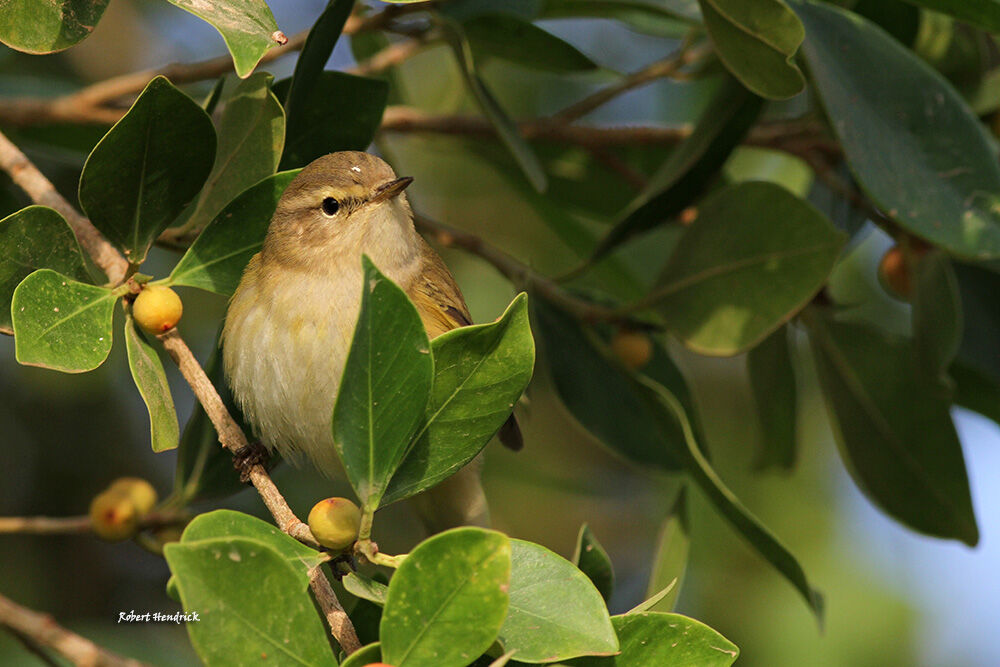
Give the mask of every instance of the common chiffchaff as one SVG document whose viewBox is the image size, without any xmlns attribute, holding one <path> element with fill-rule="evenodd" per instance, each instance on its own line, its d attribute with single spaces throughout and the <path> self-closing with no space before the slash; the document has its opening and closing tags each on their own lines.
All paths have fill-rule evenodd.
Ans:
<svg viewBox="0 0 1000 667">
<path fill-rule="evenodd" d="M 223 334 L 223 364 L 234 398 L 264 445 L 294 462 L 307 457 L 328 477 L 342 476 L 341 465 L 333 441 L 331 423 L 333 409 L 360 308 L 363 276 L 361 258 L 366 253 L 378 268 L 406 292 L 416 307 L 430 338 L 472 321 L 455 279 L 435 251 L 415 231 L 404 189 L 413 181 L 408 177 L 397 177 L 390 166 L 378 157 L 359 151 L 331 153 L 312 162 L 290 183 L 278 204 L 261 251 L 251 259 L 229 306 Z M 466 523 L 486 523 L 487 509 L 479 482 L 478 465 L 471 465 L 431 491 L 417 506 L 429 527 L 436 529 Z M 520 435 L 513 417 L 501 431 L 501 439 L 514 448 L 520 447 Z"/>
</svg>

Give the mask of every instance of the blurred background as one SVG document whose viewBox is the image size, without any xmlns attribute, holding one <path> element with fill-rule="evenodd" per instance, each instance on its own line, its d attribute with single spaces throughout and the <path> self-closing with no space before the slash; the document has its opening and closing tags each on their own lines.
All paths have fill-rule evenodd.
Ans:
<svg viewBox="0 0 1000 667">
<path fill-rule="evenodd" d="M 729 487 L 799 558 L 811 580 L 826 595 L 827 623 L 822 631 L 792 587 L 738 538 L 694 490 L 689 491 L 690 558 L 676 611 L 701 619 L 741 647 L 740 665 L 940 665 L 976 667 L 1000 666 L 1000 606 L 1000 485 L 1000 433 L 996 424 L 969 412 L 956 411 L 982 537 L 976 549 L 916 535 L 879 513 L 858 491 L 840 463 L 805 345 L 800 345 L 799 463 L 792 474 L 753 472 L 759 441 L 742 358 L 701 358 L 665 340 L 693 390 L 715 466 Z M 628 465 L 588 436 L 557 402 L 541 356 L 525 401 L 518 409 L 527 447 L 517 454 L 490 445 L 484 479 L 496 527 L 571 557 L 581 523 L 588 523 L 613 559 L 617 581 L 611 612 L 622 613 L 645 598 L 661 529 L 682 482 Z M 149 478 L 164 496 L 170 490 L 176 454 L 150 452 L 146 411 L 126 368 L 124 346 L 116 343 L 108 363 L 86 375 L 68 375 L 16 365 L 11 337 L 0 338 L 0 516 L 84 515 L 91 497 L 119 475 Z M 415 207 L 451 224 L 474 231 L 543 272 L 555 274 L 574 265 L 581 240 L 591 243 L 614 210 L 633 195 L 628 190 L 571 210 L 564 195 L 536 196 L 496 151 L 481 141 L 433 135 L 388 135 L 377 146 L 399 172 L 416 178 L 409 192 Z M 163 591 L 169 573 L 163 560 L 132 543 L 106 544 L 91 537 L 0 535 L 0 592 L 119 652 L 165 666 L 196 662 L 181 625 L 116 625 L 119 611 L 174 611 L 180 607 Z M 225 53 L 221 38 L 209 25 L 167 3 L 116 0 L 88 40 L 63 54 L 36 57 L 0 50 L 0 95 L 55 95 L 110 76 L 176 61 L 194 61 Z M 601 66 L 595 72 L 555 75 L 494 61 L 483 65 L 484 77 L 512 117 L 535 117 L 553 113 L 580 96 L 671 53 L 682 33 L 643 34 L 605 20 L 549 20 L 540 25 L 570 42 Z M 625 95 L 585 118 L 587 123 L 679 126 L 692 120 L 712 89 L 712 81 L 683 83 L 661 81 Z M 432 47 L 399 67 L 394 98 L 435 113 L 474 113 L 448 49 Z M 908 321 L 907 306 L 890 301 L 877 285 L 875 263 L 891 242 L 873 227 L 862 234 L 833 277 L 831 291 L 878 306 L 879 317 Z M 10 135 L 73 201 L 81 163 L 103 129 L 42 142 L 40 127 Z M 444 253 L 478 322 L 497 318 L 514 294 L 512 286 L 482 260 L 452 250 Z M 182 288 L 186 316 L 180 326 L 200 361 L 208 360 L 226 304 L 224 298 Z M 771 178 L 808 192 L 809 173 L 792 158 L 747 148 L 726 165 L 728 178 Z M 350 494 L 349 487 L 285 465 L 275 471 L 276 482 L 300 517 L 321 497 Z M 386 552 L 404 552 L 423 535 L 405 503 L 380 512 L 375 535 Z M 289 36 L 308 28 L 326 4 L 315 0 L 270 0 L 279 25 Z M 641 284 L 655 274 L 670 251 L 670 232 L 626 249 Z M 36 664 L 15 640 L 0 633 L 0 665 Z M 166 363 L 182 425 L 192 410 L 192 396 L 170 363 Z M 267 516 L 256 494 L 248 490 L 202 510 L 223 506 Z M 178 256 L 155 249 L 142 272 L 165 276 Z M 5 215 L 26 203 L 0 176 L 0 214 Z M 339 69 L 355 63 L 346 37 L 338 45 L 328 67 Z M 279 79 L 292 74 L 294 55 L 265 66 Z M 574 164 L 555 155 L 546 167 Z M 211 84 L 188 88 L 196 98 Z"/>
</svg>

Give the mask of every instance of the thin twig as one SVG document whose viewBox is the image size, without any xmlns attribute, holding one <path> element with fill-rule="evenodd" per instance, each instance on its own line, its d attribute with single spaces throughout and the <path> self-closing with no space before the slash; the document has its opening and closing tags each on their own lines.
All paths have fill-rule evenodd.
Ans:
<svg viewBox="0 0 1000 667">
<path fill-rule="evenodd" d="M 129 269 L 129 263 L 101 234 L 88 219 L 78 213 L 75 208 L 60 195 L 53 185 L 4 134 L 0 131 L 0 168 L 7 172 L 15 183 L 25 191 L 34 202 L 54 209 L 62 215 L 70 225 L 82 247 L 107 276 L 111 285 L 119 285 L 125 278 Z"/>
<path fill-rule="evenodd" d="M 310 586 L 331 630 L 332 635 L 348 655 L 361 648 L 361 644 L 354 627 L 347 613 L 339 602 L 333 589 L 319 565 L 309 571 L 310 581 Z"/>
<path fill-rule="evenodd" d="M 136 660 L 122 657 L 58 625 L 51 616 L 39 613 L 15 603 L 0 594 L 0 624 L 31 639 L 39 645 L 50 648 L 75 665 L 94 667 L 141 667 L 147 664 Z"/>
<path fill-rule="evenodd" d="M 61 534 L 86 533 L 91 531 L 91 522 L 89 516 L 76 516 L 74 517 L 0 517 L 0 534 L 9 534 L 13 533 L 42 535 Z"/>
<path fill-rule="evenodd" d="M 12 628 L 7 627 L 8 632 L 17 639 L 24 647 L 28 651 L 37 657 L 41 662 L 50 667 L 60 667 L 59 663 L 50 655 L 32 638 Z"/>
</svg>

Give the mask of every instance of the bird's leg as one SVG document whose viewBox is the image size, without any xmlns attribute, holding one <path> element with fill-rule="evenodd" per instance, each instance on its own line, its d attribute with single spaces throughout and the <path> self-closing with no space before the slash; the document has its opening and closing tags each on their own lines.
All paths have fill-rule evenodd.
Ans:
<svg viewBox="0 0 1000 667">
<path fill-rule="evenodd" d="M 256 465 L 260 465 L 267 468 L 271 458 L 269 452 L 260 442 L 255 440 L 233 454 L 233 460 L 234 466 L 239 473 L 241 482 L 246 483 L 250 483 L 249 475 L 250 469 Z"/>
</svg>

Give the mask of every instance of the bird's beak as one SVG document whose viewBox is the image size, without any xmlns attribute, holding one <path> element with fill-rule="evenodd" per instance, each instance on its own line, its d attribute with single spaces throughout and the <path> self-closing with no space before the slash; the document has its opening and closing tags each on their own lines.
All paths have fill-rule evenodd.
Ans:
<svg viewBox="0 0 1000 667">
<path fill-rule="evenodd" d="M 369 201 L 375 203 L 393 198 L 400 194 L 405 188 L 411 184 L 414 179 L 411 177 L 400 177 L 380 185 L 375 188 L 373 195 Z"/>
</svg>

